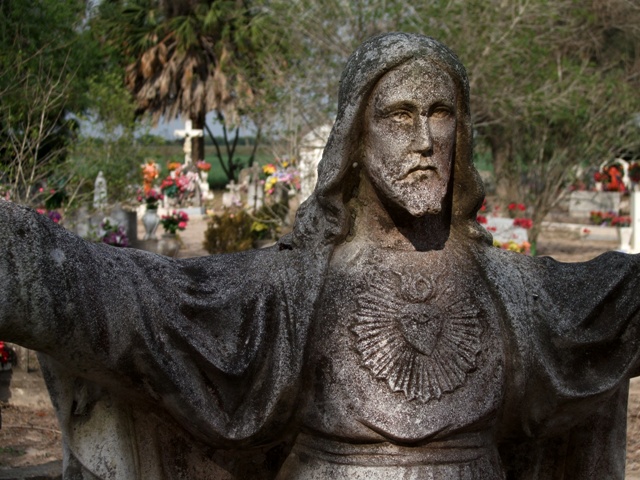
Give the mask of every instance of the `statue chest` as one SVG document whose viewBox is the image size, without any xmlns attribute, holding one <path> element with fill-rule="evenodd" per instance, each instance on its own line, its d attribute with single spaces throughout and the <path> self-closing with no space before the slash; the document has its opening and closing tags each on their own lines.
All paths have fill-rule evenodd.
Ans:
<svg viewBox="0 0 640 480">
<path fill-rule="evenodd" d="M 441 254 L 372 252 L 351 259 L 339 257 L 333 261 L 322 296 L 313 334 L 307 372 L 307 399 L 303 421 L 310 430 L 364 441 L 386 439 L 411 442 L 463 431 L 484 430 L 492 424 L 504 389 L 503 367 L 504 363 L 499 318 L 480 276 L 470 263 L 451 255 Z"/>
</svg>

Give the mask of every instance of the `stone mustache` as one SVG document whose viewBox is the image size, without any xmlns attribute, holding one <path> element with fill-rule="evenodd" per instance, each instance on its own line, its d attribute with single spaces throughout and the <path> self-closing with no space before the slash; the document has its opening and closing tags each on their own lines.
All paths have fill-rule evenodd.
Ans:
<svg viewBox="0 0 640 480">
<path fill-rule="evenodd" d="M 475 221 L 484 191 L 473 164 L 469 88 L 464 67 L 449 49 L 429 37 L 396 33 L 370 38 L 350 57 L 342 77 L 338 116 L 320 165 L 317 188 L 299 210 L 293 233 L 270 249 L 178 261 L 144 252 L 84 242 L 28 209 L 4 201 L 0 206 L 0 293 L 0 338 L 39 351 L 64 436 L 64 479 L 300 479 L 361 478 L 384 480 L 403 478 L 464 479 L 595 479 L 624 477 L 627 380 L 636 374 L 640 361 L 640 259 L 612 252 L 587 263 L 563 264 L 548 258 L 532 258 L 492 248 L 490 235 Z"/>
</svg>

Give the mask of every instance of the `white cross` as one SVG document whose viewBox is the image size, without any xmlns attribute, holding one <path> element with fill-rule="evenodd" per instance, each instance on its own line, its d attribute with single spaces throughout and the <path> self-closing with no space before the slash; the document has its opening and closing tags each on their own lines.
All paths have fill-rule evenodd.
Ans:
<svg viewBox="0 0 640 480">
<path fill-rule="evenodd" d="M 183 149 L 185 154 L 185 166 L 190 165 L 192 162 L 191 151 L 192 153 L 192 139 L 195 137 L 203 137 L 203 129 L 192 129 L 192 120 L 187 120 L 186 125 L 184 130 L 175 130 L 174 135 L 179 138 L 184 138 L 184 145 Z"/>
</svg>

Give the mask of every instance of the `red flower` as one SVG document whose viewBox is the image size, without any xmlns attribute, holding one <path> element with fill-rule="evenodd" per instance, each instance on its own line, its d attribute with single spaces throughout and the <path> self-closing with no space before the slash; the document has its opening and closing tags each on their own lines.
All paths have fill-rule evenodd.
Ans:
<svg viewBox="0 0 640 480">
<path fill-rule="evenodd" d="M 532 227 L 533 223 L 531 219 L 525 218 L 516 218 L 513 223 L 514 225 L 522 228 L 529 229 Z"/>
<path fill-rule="evenodd" d="M 487 222 L 487 218 L 485 216 L 479 215 L 477 217 L 477 222 L 481 224 L 486 224 Z"/>
<path fill-rule="evenodd" d="M 512 211 L 516 209 L 517 205 L 513 202 L 508 205 L 508 210 Z"/>
</svg>

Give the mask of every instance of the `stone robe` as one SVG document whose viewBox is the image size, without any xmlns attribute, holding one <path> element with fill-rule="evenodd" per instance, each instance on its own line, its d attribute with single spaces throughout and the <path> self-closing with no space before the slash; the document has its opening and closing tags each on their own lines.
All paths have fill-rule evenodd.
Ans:
<svg viewBox="0 0 640 480">
<path fill-rule="evenodd" d="M 0 337 L 45 353 L 47 368 L 58 376 L 49 380 L 67 446 L 67 478 L 140 478 L 243 478 L 242 468 L 250 468 L 254 478 L 274 478 L 283 451 L 299 431 L 314 434 L 316 426 L 305 416 L 316 400 L 303 385 L 324 389 L 310 353 L 323 341 L 310 326 L 325 314 L 318 273 L 326 269 L 324 257 L 307 253 L 283 241 L 272 249 L 186 260 L 173 260 L 139 251 L 87 243 L 32 211 L 4 202 L 0 210 L 0 243 L 5 253 L 0 262 L 2 290 Z M 398 423 L 392 412 L 377 421 L 375 441 L 344 431 L 341 440 L 421 447 L 481 426 L 502 456 L 503 469 L 513 478 L 549 478 L 561 469 L 565 478 L 623 478 L 625 409 L 627 381 L 638 370 L 640 260 L 635 256 L 611 253 L 587 263 L 563 264 L 548 258 L 530 258 L 481 244 L 455 249 L 451 255 L 469 268 L 469 294 L 492 326 L 478 335 L 486 344 L 463 384 L 479 375 L 495 379 L 483 407 L 472 401 L 457 419 L 435 418 L 443 424 L 407 439 L 393 430 Z M 385 392 L 389 401 L 427 410 L 456 402 L 457 387 L 435 399 L 391 390 L 363 361 L 357 373 Z M 356 329 L 343 338 L 355 358 L 364 354 Z M 364 425 L 371 424 L 364 410 L 349 413 Z M 489 377 L 483 361 L 492 364 Z M 341 288 L 327 283 L 325 290 Z"/>
</svg>

